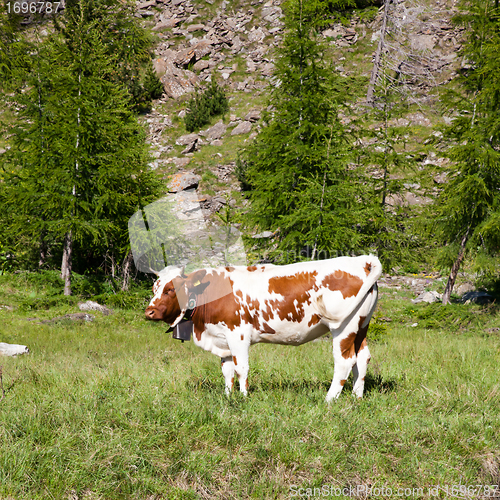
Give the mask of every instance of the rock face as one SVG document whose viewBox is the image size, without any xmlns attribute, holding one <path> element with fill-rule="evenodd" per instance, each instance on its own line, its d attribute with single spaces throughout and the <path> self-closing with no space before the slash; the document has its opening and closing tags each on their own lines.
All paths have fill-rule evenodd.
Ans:
<svg viewBox="0 0 500 500">
<path fill-rule="evenodd" d="M 232 93 L 232 99 L 240 100 L 238 93 L 257 93 L 273 82 L 275 49 L 282 43 L 284 26 L 283 19 L 282 0 L 253 0 L 234 5 L 226 0 L 221 3 L 210 0 L 195 3 L 191 0 L 148 0 L 137 5 L 137 11 L 158 35 L 159 42 L 155 49 L 154 67 L 163 84 L 165 94 L 161 100 L 178 99 L 185 103 L 186 95 L 215 78 Z M 461 28 L 456 27 L 449 21 L 456 11 L 443 4 L 413 5 L 406 1 L 391 3 L 391 22 L 397 36 L 405 37 L 405 46 L 395 55 L 391 55 L 395 71 L 405 75 L 405 82 L 423 102 L 430 97 L 429 86 L 440 84 L 450 79 L 458 67 L 456 52 L 460 46 Z M 197 167 L 192 154 L 206 147 L 221 147 L 234 136 L 251 134 L 250 139 L 259 132 L 263 110 L 257 103 L 230 117 L 230 124 L 225 118 L 209 128 L 177 138 L 166 130 L 173 127 L 171 118 L 154 115 L 148 118 L 151 143 L 159 153 L 149 167 L 156 170 L 164 163 L 174 164 L 178 171 L 168 187 L 171 194 L 197 186 L 200 179 L 184 170 Z M 376 49 L 382 23 L 382 9 L 369 23 L 353 16 L 349 25 L 331 20 L 322 33 L 324 41 L 340 55 L 336 68 L 345 77 L 357 72 L 348 52 L 365 51 L 372 38 L 371 53 L 357 54 L 370 62 Z M 401 207 L 421 206 L 431 202 L 432 198 L 448 180 L 444 174 L 434 169 L 434 192 L 415 184 L 407 185 L 397 194 L 388 194 L 386 201 L 394 211 Z M 219 180 L 215 195 L 200 201 L 205 214 L 220 210 L 231 190 L 238 189 L 231 168 L 221 177 L 218 166 L 210 168 Z M 430 131 L 433 124 L 425 111 L 414 111 L 406 116 L 392 119 L 391 126 L 412 127 Z M 422 166 L 445 167 L 444 159 L 431 151 L 421 162 Z M 174 143 L 183 147 L 178 149 L 175 156 L 165 159 L 159 154 L 173 147 Z M 404 72 L 409 69 L 415 72 L 411 78 Z M 222 187 L 219 183 L 227 183 L 229 190 Z M 214 150 L 212 157 L 221 154 Z M 425 291 L 423 285 L 417 293 Z"/>
</svg>

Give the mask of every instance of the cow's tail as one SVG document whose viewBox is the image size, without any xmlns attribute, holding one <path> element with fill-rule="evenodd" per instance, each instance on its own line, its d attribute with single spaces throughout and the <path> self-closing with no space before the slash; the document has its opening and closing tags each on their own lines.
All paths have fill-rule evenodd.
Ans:
<svg viewBox="0 0 500 500">
<path fill-rule="evenodd" d="M 364 270 L 368 273 L 361 287 L 356 295 L 356 299 L 350 304 L 348 308 L 338 312 L 337 314 L 331 314 L 325 305 L 322 296 L 318 297 L 317 302 L 318 311 L 322 317 L 323 322 L 333 329 L 338 328 L 344 320 L 350 316 L 361 303 L 365 297 L 370 291 L 382 274 L 382 266 L 379 260 L 376 256 L 370 255 L 366 257 Z"/>
</svg>

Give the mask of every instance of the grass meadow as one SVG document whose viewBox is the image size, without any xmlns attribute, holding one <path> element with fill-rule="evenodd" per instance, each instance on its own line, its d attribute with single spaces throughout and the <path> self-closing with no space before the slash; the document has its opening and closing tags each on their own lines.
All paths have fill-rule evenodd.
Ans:
<svg viewBox="0 0 500 500">
<path fill-rule="evenodd" d="M 61 321 L 48 324 L 38 322 L 77 311 L 77 298 L 36 309 L 34 300 L 48 293 L 41 284 L 34 287 L 24 276 L 0 275 L 0 304 L 14 307 L 13 311 L 0 307 L 0 342 L 28 344 L 31 354 L 15 358 L 1 357 L 4 396 L 0 403 L 0 499 L 245 499 L 348 498 L 355 491 L 358 497 L 371 497 L 428 498 L 491 498 L 493 489 L 470 489 L 479 485 L 500 485 L 500 417 L 499 413 L 500 313 L 494 306 L 413 306 L 403 292 L 381 294 L 377 323 L 378 341 L 370 344 L 372 355 L 365 397 L 359 401 L 350 394 L 352 386 L 348 380 L 339 400 L 328 406 L 324 401 L 334 371 L 330 340 L 317 341 L 298 348 L 263 345 L 251 349 L 250 394 L 246 399 L 238 393 L 226 398 L 218 358 L 192 345 L 173 340 L 164 325 L 143 320 L 144 298 L 105 317 L 96 311 L 94 322 Z"/>
</svg>

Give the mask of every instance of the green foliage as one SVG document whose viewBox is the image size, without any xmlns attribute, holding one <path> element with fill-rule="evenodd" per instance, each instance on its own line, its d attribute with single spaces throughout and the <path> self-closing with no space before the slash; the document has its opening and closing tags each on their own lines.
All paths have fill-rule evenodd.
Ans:
<svg viewBox="0 0 500 500">
<path fill-rule="evenodd" d="M 422 328 L 437 329 L 447 329 L 453 331 L 457 331 L 474 326 L 481 328 L 484 323 L 485 318 L 490 311 L 488 308 L 480 308 L 480 306 L 466 306 L 459 304 L 449 304 L 445 307 L 437 303 L 432 304 L 418 305 L 406 307 L 406 314 L 418 322 L 418 326 Z"/>
<path fill-rule="evenodd" d="M 353 155 L 348 131 L 340 120 L 340 109 L 347 99 L 350 81 L 341 77 L 325 61 L 325 46 L 318 35 L 325 23 L 327 6 L 323 2 L 295 0 L 285 3 L 285 33 L 282 47 L 278 51 L 275 74 L 277 80 L 271 85 L 268 110 L 263 117 L 264 126 L 255 141 L 242 152 L 238 161 L 237 176 L 248 192 L 251 202 L 250 210 L 244 215 L 247 228 L 256 232 L 272 231 L 275 237 L 262 241 L 261 257 L 283 262 L 292 262 L 303 257 L 323 258 L 363 247 L 363 238 L 359 228 L 369 215 L 369 210 L 359 202 L 364 196 L 364 175 L 359 169 L 348 167 Z"/>
<path fill-rule="evenodd" d="M 214 77 L 209 85 L 201 92 L 197 89 L 194 96 L 188 102 L 188 111 L 184 118 L 185 127 L 188 132 L 192 132 L 198 130 L 209 122 L 210 117 L 222 114 L 223 116 L 229 109 L 229 104 L 223 88 L 219 86 Z"/>
<path fill-rule="evenodd" d="M 148 98 L 148 100 L 152 99 L 156 99 L 160 98 L 163 92 L 163 85 L 154 70 L 153 66 L 150 63 L 147 68 L 144 80 L 144 89 Z"/>
<path fill-rule="evenodd" d="M 372 342 L 387 342 L 388 340 L 389 330 L 386 321 L 380 314 L 376 314 L 376 315 L 372 317 L 367 334 L 367 340 L 370 346 Z"/>
<path fill-rule="evenodd" d="M 117 80 L 116 73 L 122 49 L 110 54 L 109 38 L 113 27 L 121 31 L 134 22 L 119 16 L 122 11 L 119 3 L 83 1 L 68 3 L 64 17 L 53 33 L 34 47 L 32 70 L 24 74 L 26 87 L 12 94 L 9 103 L 21 109 L 12 130 L 11 149 L 2 156 L 3 180 L 0 190 L 0 198 L 4 209 L 1 214 L 4 236 L 19 255 L 26 251 L 26 242 L 33 247 L 47 245 L 49 254 L 58 258 L 64 235 L 70 231 L 81 256 L 77 259 L 81 272 L 105 255 L 120 263 L 128 251 L 127 220 L 141 204 L 146 204 L 155 197 L 159 186 L 157 179 L 147 166 L 149 159 L 144 131 L 131 110 L 133 104 L 128 90 Z"/>
<path fill-rule="evenodd" d="M 495 254 L 500 248 L 499 232 L 500 194 L 500 123 L 498 119 L 498 109 L 500 105 L 500 79 L 497 71 L 500 60 L 500 13 L 498 7 L 489 0 L 463 1 L 462 12 L 455 18 L 456 22 L 465 27 L 466 40 L 460 54 L 468 62 L 459 79 L 461 87 L 458 91 L 449 91 L 443 98 L 452 116 L 451 124 L 443 128 L 444 144 L 448 147 L 447 154 L 452 161 L 448 173 L 449 181 L 441 193 L 434 218 L 436 223 L 433 229 L 437 231 L 439 241 L 449 243 L 469 242 L 466 250 L 482 247 Z"/>
</svg>

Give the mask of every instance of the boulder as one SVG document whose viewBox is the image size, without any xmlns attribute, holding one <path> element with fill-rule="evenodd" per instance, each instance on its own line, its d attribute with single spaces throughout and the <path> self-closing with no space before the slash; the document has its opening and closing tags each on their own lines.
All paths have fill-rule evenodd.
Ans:
<svg viewBox="0 0 500 500">
<path fill-rule="evenodd" d="M 246 134 L 250 132 L 252 127 L 252 123 L 248 121 L 244 121 L 240 123 L 231 131 L 231 136 L 237 135 Z"/>
<path fill-rule="evenodd" d="M 195 88 L 192 82 L 188 79 L 170 74 L 165 74 L 161 79 L 164 89 L 166 95 L 171 98 L 176 99 L 187 93 L 193 92 Z"/>
<path fill-rule="evenodd" d="M 11 344 L 0 342 L 0 355 L 9 356 L 15 356 L 29 353 L 29 351 L 28 347 L 23 345 Z"/>
<path fill-rule="evenodd" d="M 197 134 L 188 134 L 181 136 L 176 140 L 176 144 L 186 146 L 193 143 L 193 142 L 198 141 L 199 137 Z"/>
<path fill-rule="evenodd" d="M 174 175 L 170 181 L 168 185 L 170 193 L 177 193 L 187 189 L 196 188 L 201 180 L 200 176 L 193 174 L 189 172 L 181 172 Z"/>
<path fill-rule="evenodd" d="M 101 312 L 105 316 L 109 315 L 113 313 L 113 311 L 105 306 L 101 305 L 98 303 L 94 301 L 89 300 L 81 304 L 80 302 L 78 305 L 80 310 L 83 311 L 97 311 Z"/>
<path fill-rule="evenodd" d="M 423 302 L 430 303 L 434 303 L 442 300 L 442 295 L 437 292 L 433 291 L 428 291 L 430 292 L 425 292 L 421 294 L 416 298 L 411 301 L 415 304 Z"/>
<path fill-rule="evenodd" d="M 470 283 L 464 283 L 457 287 L 456 291 L 457 295 L 462 296 L 466 293 L 474 291 L 475 289 L 474 285 Z"/>
<path fill-rule="evenodd" d="M 220 139 L 225 133 L 227 128 L 225 124 L 221 121 L 220 121 L 206 131 L 204 135 L 210 140 L 212 141 Z"/>
</svg>

